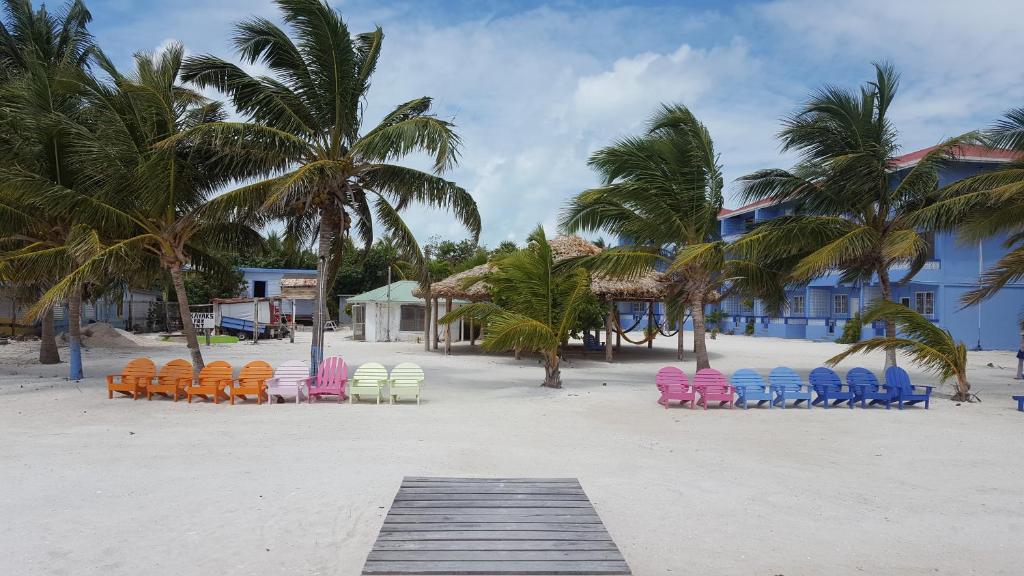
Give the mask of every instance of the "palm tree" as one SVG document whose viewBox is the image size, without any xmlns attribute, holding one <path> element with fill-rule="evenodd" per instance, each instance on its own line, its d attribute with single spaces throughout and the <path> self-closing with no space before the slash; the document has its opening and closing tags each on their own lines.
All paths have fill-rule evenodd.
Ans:
<svg viewBox="0 0 1024 576">
<path fill-rule="evenodd" d="M 828 360 L 828 364 L 833 366 L 855 353 L 869 353 L 880 349 L 901 351 L 908 355 L 913 363 L 938 375 L 943 383 L 951 378 L 956 378 L 957 390 L 953 400 L 967 401 L 970 397 L 970 385 L 967 379 L 967 348 L 965 344 L 954 339 L 950 332 L 939 327 L 917 312 L 897 303 L 880 300 L 866 310 L 863 321 L 868 322 L 883 319 L 897 324 L 901 337 L 877 337 L 851 344 L 846 351 Z"/>
<path fill-rule="evenodd" d="M 213 203 L 226 213 L 241 210 L 287 219 L 286 234 L 306 239 L 318 235 L 318 276 L 323 294 L 329 294 L 344 253 L 345 239 L 352 229 L 367 247 L 372 243 L 375 220 L 402 250 L 419 260 L 423 258 L 412 234 L 400 216 L 400 211 L 414 202 L 449 209 L 477 238 L 481 226 L 476 204 L 466 191 L 439 175 L 456 164 L 460 142 L 453 125 L 430 114 L 431 98 L 421 97 L 398 106 L 375 127 L 363 131 L 363 105 L 383 45 L 381 28 L 353 37 L 339 14 L 321 0 L 276 0 L 289 31 L 263 18 L 252 18 L 237 24 L 233 40 L 240 58 L 248 64 L 260 63 L 274 75 L 254 77 L 235 65 L 209 54 L 188 59 L 183 78 L 202 88 L 214 88 L 228 95 L 238 111 L 248 117 L 248 122 L 216 122 L 196 128 L 192 136 L 207 139 L 217 147 L 250 150 L 252 161 L 270 177 L 224 194 Z M 433 174 L 390 163 L 417 151 L 433 156 Z M 321 354 L 320 330 L 315 330 L 311 354 L 314 365 Z M 323 301 L 315 309 L 314 323 L 319 327 L 325 308 Z"/>
<path fill-rule="evenodd" d="M 962 299 L 963 305 L 975 305 L 991 297 L 1006 285 L 1024 278 L 1024 108 L 1017 108 L 1010 111 L 984 134 L 982 142 L 994 148 L 1017 153 L 1016 158 L 994 171 L 980 174 L 953 183 L 942 189 L 942 199 L 919 213 L 915 220 L 918 225 L 942 230 L 959 232 L 961 239 L 975 242 L 1001 234 L 1008 234 L 1005 245 L 1009 250 L 989 269 L 982 274 L 979 287 L 967 292 Z"/>
<path fill-rule="evenodd" d="M 563 343 L 573 329 L 590 294 L 590 279 L 586 271 L 581 267 L 556 268 L 554 254 L 540 225 L 529 235 L 527 248 L 500 258 L 494 262 L 495 270 L 484 277 L 492 292 L 495 301 L 475 303 L 454 309 L 440 319 L 441 323 L 450 323 L 462 318 L 472 318 L 486 324 L 487 329 L 481 343 L 483 349 L 489 351 L 536 351 L 542 355 L 545 365 L 544 387 L 561 388 L 560 360 Z"/>
<path fill-rule="evenodd" d="M 682 323 L 687 307 L 692 313 L 695 351 L 698 369 L 710 367 L 705 338 L 705 305 L 719 300 L 725 291 L 752 290 L 776 303 L 785 297 L 768 260 L 737 260 L 719 236 L 717 218 L 723 204 L 721 167 L 709 130 L 683 105 L 664 105 L 653 115 L 645 135 L 624 139 L 593 154 L 588 163 L 602 178 L 603 186 L 582 192 L 573 199 L 562 215 L 561 226 L 567 233 L 603 231 L 631 242 L 575 261 L 595 272 L 621 277 L 633 277 L 657 268 L 665 271 L 668 288 L 666 303 L 669 321 Z"/>
<path fill-rule="evenodd" d="M 816 92 L 798 112 L 786 119 L 780 136 L 783 151 L 798 151 L 801 160 L 795 170 L 767 169 L 741 178 L 746 201 L 772 200 L 796 204 L 797 214 L 774 219 L 755 228 L 735 244 L 738 251 L 757 250 L 776 258 L 797 258 L 788 280 L 797 285 L 839 271 L 839 281 L 845 283 L 878 281 L 882 300 L 891 301 L 893 281 L 890 270 L 903 265 L 908 270 L 899 282 L 907 282 L 924 266 L 931 253 L 926 234 L 915 226 L 914 214 L 934 199 L 938 182 L 937 167 L 947 160 L 961 139 L 952 139 L 934 148 L 900 180 L 893 177 L 894 159 L 898 150 L 897 133 L 887 114 L 898 89 L 899 77 L 889 64 L 875 64 L 876 78 L 856 92 L 828 86 Z M 886 319 L 886 337 L 896 338 L 896 321 Z M 896 364 L 895 350 L 887 351 L 886 366 Z"/>
<path fill-rule="evenodd" d="M 0 181 L 0 235 L 7 240 L 5 260 L 17 255 L 22 261 L 16 267 L 24 272 L 7 280 L 24 284 L 30 270 L 25 267 L 32 252 L 43 251 L 41 262 L 54 250 L 61 251 L 70 237 L 73 224 L 69 218 L 53 216 L 36 198 L 25 196 L 16 181 L 25 177 L 63 187 L 75 187 L 77 176 L 69 160 L 68 132 L 63 125 L 78 115 L 82 103 L 75 85 L 67 80 L 83 70 L 94 46 L 87 28 L 92 16 L 80 1 L 70 2 L 53 14 L 43 4 L 35 11 L 29 1 L 5 0 L 4 19 L 0 19 Z M 81 286 L 68 294 L 69 322 L 70 379 L 77 380 L 83 377 L 80 350 L 80 317 L 82 290 Z M 42 332 L 39 359 L 41 363 L 59 363 L 52 310 L 48 309 L 41 314 Z M 36 290 L 48 288 L 62 270 L 54 268 L 38 270 Z"/>
<path fill-rule="evenodd" d="M 59 187 L 40 189 L 40 197 L 56 211 L 62 211 L 93 227 L 107 241 L 46 294 L 39 305 L 53 304 L 86 279 L 143 271 L 157 266 L 169 274 L 176 295 L 182 327 L 196 371 L 204 366 L 190 312 L 182 271 L 188 266 L 201 270 L 219 265 L 216 255 L 260 246 L 263 238 L 245 221 L 208 209 L 209 198 L 234 180 L 252 175 L 241 168 L 254 163 L 236 150 L 211 148 L 181 136 L 201 124 L 224 121 L 221 105 L 177 84 L 184 48 L 174 44 L 158 55 L 137 54 L 134 73 L 122 76 L 101 54 L 97 62 L 112 79 L 111 85 L 91 78 L 83 80 L 94 132 L 75 141 L 75 160 L 81 171 L 92 176 L 89 185 L 96 191 L 92 196 Z"/>
</svg>

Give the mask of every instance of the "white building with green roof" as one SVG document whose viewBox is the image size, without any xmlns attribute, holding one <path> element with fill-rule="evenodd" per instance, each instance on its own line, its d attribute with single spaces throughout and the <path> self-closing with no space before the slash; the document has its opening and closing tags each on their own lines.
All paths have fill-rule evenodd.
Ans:
<svg viewBox="0 0 1024 576">
<path fill-rule="evenodd" d="M 412 292 L 418 286 L 416 281 L 405 280 L 392 283 L 346 299 L 346 303 L 351 306 L 354 339 L 371 342 L 412 341 L 423 338 L 425 322 L 428 311 L 424 299 L 413 296 Z M 453 341 L 461 341 L 462 327 L 461 322 L 451 326 Z M 439 316 L 447 314 L 443 301 L 440 305 Z M 467 303 L 463 301 L 453 301 L 453 307 Z"/>
</svg>

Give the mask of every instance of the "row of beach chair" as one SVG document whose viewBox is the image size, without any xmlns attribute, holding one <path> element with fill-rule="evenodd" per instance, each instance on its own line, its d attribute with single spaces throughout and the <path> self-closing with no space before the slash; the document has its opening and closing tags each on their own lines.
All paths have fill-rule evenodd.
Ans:
<svg viewBox="0 0 1024 576">
<path fill-rule="evenodd" d="M 824 367 L 813 369 L 806 385 L 795 371 L 787 367 L 778 367 L 771 371 L 767 382 L 754 370 L 742 369 L 735 372 L 729 380 L 721 373 L 713 369 L 698 370 L 691 384 L 680 368 L 670 366 L 660 369 L 656 376 L 656 384 L 661 394 L 658 403 L 668 408 L 670 401 L 677 401 L 682 405 L 689 402 L 691 409 L 701 405 L 706 410 L 709 402 L 718 402 L 720 406 L 740 406 L 746 409 L 751 405 L 785 408 L 789 401 L 794 407 L 806 402 L 807 409 L 819 404 L 826 408 L 846 403 L 851 410 L 857 403 L 863 408 L 873 405 L 883 405 L 887 410 L 895 403 L 899 409 L 921 403 L 928 410 L 933 386 L 913 386 L 906 371 L 894 365 L 885 371 L 885 384 L 880 383 L 872 372 L 864 368 L 853 368 L 847 373 L 845 385 L 834 370 Z"/>
<path fill-rule="evenodd" d="M 403 398 L 414 397 L 419 405 L 421 388 L 426 376 L 421 368 L 411 363 L 398 364 L 390 372 L 380 363 L 364 363 L 349 377 L 347 364 L 340 356 L 325 358 L 315 376 L 309 376 L 308 363 L 301 361 L 286 361 L 275 370 L 269 363 L 259 360 L 246 363 L 234 377 L 232 365 L 221 360 L 209 363 L 193 378 L 193 365 L 184 359 L 171 360 L 157 371 L 154 361 L 147 358 L 132 359 L 120 374 L 107 376 L 108 398 L 113 398 L 114 392 L 137 399 L 144 396 L 151 401 L 153 394 L 173 399 L 186 398 L 189 403 L 196 397 L 218 403 L 224 399 L 235 405 L 236 398 L 245 401 L 251 397 L 259 404 L 274 398 L 294 397 L 297 403 L 332 396 L 340 403 L 347 399 L 351 403 L 373 395 L 378 405 L 386 394 L 391 404 Z"/>
</svg>

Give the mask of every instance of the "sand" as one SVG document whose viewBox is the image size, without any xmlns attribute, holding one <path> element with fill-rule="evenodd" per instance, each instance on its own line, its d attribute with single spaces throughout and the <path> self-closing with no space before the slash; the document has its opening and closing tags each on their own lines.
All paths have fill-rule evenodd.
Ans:
<svg viewBox="0 0 1024 576">
<path fill-rule="evenodd" d="M 0 575 L 357 575 L 403 476 L 577 476 L 636 574 L 797 575 L 826 574 L 1020 574 L 1024 563 L 1024 417 L 1008 399 L 1024 390 L 1013 378 L 1012 353 L 971 353 L 973 382 L 984 403 L 959 406 L 947 399 L 935 399 L 931 410 L 665 410 L 655 403 L 653 372 L 675 358 L 668 338 L 653 350 L 629 347 L 615 365 L 577 354 L 564 369 L 564 390 L 538 388 L 543 371 L 534 359 L 484 355 L 458 345 L 454 356 L 426 353 L 415 343 L 371 344 L 350 342 L 333 332 L 327 349 L 355 364 L 367 361 L 421 363 L 428 375 L 423 405 L 225 405 L 107 400 L 102 377 L 142 351 L 159 362 L 185 355 L 182 343 L 157 344 L 141 349 L 86 349 L 86 380 L 77 384 L 62 380 L 66 367 L 34 364 L 35 344 L 13 342 L 0 352 Z M 842 348 L 834 344 L 723 336 L 709 343 L 713 365 L 725 371 L 789 364 L 805 373 Z M 225 359 L 237 365 L 258 357 L 276 362 L 307 357 L 309 333 L 288 341 L 203 347 L 206 360 Z M 880 355 L 863 362 L 879 369 Z M 692 373 L 692 356 L 682 366 Z"/>
</svg>

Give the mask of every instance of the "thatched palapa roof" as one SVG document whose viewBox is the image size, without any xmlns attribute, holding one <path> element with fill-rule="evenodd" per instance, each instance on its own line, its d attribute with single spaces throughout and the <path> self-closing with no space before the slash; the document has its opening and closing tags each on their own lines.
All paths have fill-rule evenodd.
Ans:
<svg viewBox="0 0 1024 576">
<path fill-rule="evenodd" d="M 662 299 L 665 294 L 664 274 L 653 271 L 638 278 L 630 279 L 615 279 L 600 275 L 593 275 L 591 285 L 593 293 L 601 300 L 637 301 Z M 465 285 L 471 278 L 484 276 L 493 270 L 492 264 L 484 264 L 448 277 L 431 285 L 431 297 L 444 299 L 448 298 L 466 300 L 476 302 L 490 300 L 490 292 L 485 282 L 478 281 L 469 286 Z M 549 241 L 556 261 L 569 258 L 599 254 L 602 249 L 578 236 L 561 236 Z M 424 297 L 418 288 L 412 293 L 418 297 Z"/>
</svg>

